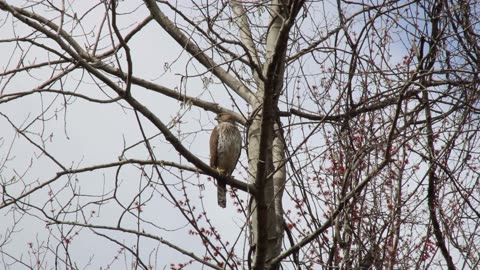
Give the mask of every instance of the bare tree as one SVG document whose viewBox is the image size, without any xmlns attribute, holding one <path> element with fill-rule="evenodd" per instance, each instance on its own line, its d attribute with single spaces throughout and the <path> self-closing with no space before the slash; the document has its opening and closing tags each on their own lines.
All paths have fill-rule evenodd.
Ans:
<svg viewBox="0 0 480 270">
<path fill-rule="evenodd" d="M 9 3 L 0 0 L 1 45 L 0 102 L 0 160 L 1 212 L 5 221 L 0 228 L 0 258 L 5 269 L 121 269 L 380 269 L 474 269 L 480 266 L 480 84 L 480 4 L 476 1 L 301 1 L 272 0 L 136 1 L 18 1 Z M 243 153 L 233 177 L 224 177 L 208 165 L 207 141 L 217 113 L 233 114 L 244 135 Z M 231 197 L 226 209 L 216 207 L 215 182 L 226 183 Z"/>
</svg>

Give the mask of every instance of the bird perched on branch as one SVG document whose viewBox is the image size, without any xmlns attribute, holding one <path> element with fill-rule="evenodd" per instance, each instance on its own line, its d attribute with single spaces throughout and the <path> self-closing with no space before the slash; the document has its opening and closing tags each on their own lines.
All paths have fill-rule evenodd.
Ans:
<svg viewBox="0 0 480 270">
<path fill-rule="evenodd" d="M 236 125 L 235 121 L 232 115 L 225 113 L 219 113 L 215 119 L 218 121 L 218 125 L 213 130 L 210 139 L 210 166 L 216 169 L 220 175 L 230 178 L 235 168 L 241 153 L 242 140 L 240 132 Z M 218 180 L 217 181 L 217 193 L 218 205 L 224 209 L 226 206 L 226 184 Z"/>
</svg>

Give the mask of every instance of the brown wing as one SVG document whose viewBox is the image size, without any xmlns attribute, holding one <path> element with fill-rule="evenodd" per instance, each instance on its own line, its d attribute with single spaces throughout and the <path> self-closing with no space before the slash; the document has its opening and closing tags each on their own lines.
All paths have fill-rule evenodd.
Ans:
<svg viewBox="0 0 480 270">
<path fill-rule="evenodd" d="M 218 138 L 218 131 L 217 127 L 215 127 L 212 132 L 210 138 L 210 166 L 214 168 L 216 168 L 218 164 L 217 160 Z"/>
<path fill-rule="evenodd" d="M 223 159 L 227 160 L 228 164 L 226 164 L 227 169 L 227 173 L 230 177 L 238 162 L 239 158 L 241 154 L 242 139 L 240 133 L 238 129 L 235 125 L 231 125 L 229 128 L 227 135 L 228 135 L 229 147 L 230 147 L 228 152 L 226 153 L 226 157 L 221 156 L 223 157 L 220 161 L 221 163 Z"/>
</svg>

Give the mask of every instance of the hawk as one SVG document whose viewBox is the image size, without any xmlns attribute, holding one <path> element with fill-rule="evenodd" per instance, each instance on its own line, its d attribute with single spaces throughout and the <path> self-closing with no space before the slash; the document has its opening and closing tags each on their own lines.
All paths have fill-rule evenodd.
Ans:
<svg viewBox="0 0 480 270">
<path fill-rule="evenodd" d="M 235 123 L 235 121 L 232 115 L 225 113 L 219 113 L 215 119 L 218 121 L 218 125 L 212 131 L 210 139 L 210 166 L 216 169 L 218 173 L 226 177 L 230 177 L 237 164 L 241 152 L 242 140 L 240 132 Z M 224 209 L 226 206 L 226 184 L 217 180 L 217 195 L 218 205 Z"/>
</svg>

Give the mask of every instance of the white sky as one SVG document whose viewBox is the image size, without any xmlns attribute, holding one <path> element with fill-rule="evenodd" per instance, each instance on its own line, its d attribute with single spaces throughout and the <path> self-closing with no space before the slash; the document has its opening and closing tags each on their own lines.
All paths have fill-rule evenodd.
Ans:
<svg viewBox="0 0 480 270">
<path fill-rule="evenodd" d="M 43 115 L 52 119 L 42 123 L 38 122 L 30 128 L 44 134 L 43 138 L 52 137 L 45 141 L 45 148 L 66 167 L 77 168 L 118 161 L 123 149 L 138 142 L 141 135 L 133 112 L 116 104 L 93 104 L 80 99 L 68 100 L 69 104 L 65 112 L 63 105 L 64 99 L 50 94 L 35 94 L 12 102 L 0 104 L 0 112 L 6 115 L 17 127 L 22 128 L 32 122 L 53 101 L 53 106 Z M 222 85 L 212 84 L 205 90 L 200 77 L 192 78 L 182 82 L 182 75 L 202 73 L 203 69 L 193 62 L 189 61 L 190 57 L 154 22 L 153 22 L 129 43 L 132 49 L 134 75 L 170 88 L 187 89 L 189 95 L 202 97 L 210 101 L 212 93 L 214 101 L 230 107 L 231 102 Z M 60 169 L 14 130 L 4 117 L 0 117 L 0 165 L 0 181 L 10 180 L 13 176 L 33 186 L 53 177 Z M 185 219 L 168 203 L 151 189 L 143 195 L 142 201 L 150 195 L 154 196 L 143 209 L 142 217 L 161 228 L 145 224 L 141 228 L 196 253 L 202 250 L 198 238 L 188 235 Z M 1 245 L 12 226 L 14 213 L 7 208 L 0 210 L 4 222 L 0 223 L 0 250 L 28 263 L 36 255 L 31 253 L 28 243 L 33 243 L 34 248 L 54 244 L 39 211 L 29 211 L 39 216 L 25 216 L 17 226 L 11 242 Z M 233 242 L 245 220 L 242 214 L 238 214 L 229 197 L 226 210 L 216 207 L 216 187 L 204 176 L 189 178 L 188 192 L 195 205 L 209 210 L 209 216 L 222 236 Z M 78 174 L 78 181 L 67 182 L 67 178 L 63 178 L 29 198 L 37 206 L 48 205 L 49 191 L 60 192 L 51 206 L 45 208 L 58 210 L 70 197 L 72 189 L 83 194 L 101 194 L 103 190 L 112 190 L 116 169 L 107 169 L 100 172 Z M 87 229 L 74 228 L 80 234 L 74 237 L 69 247 L 73 260 L 77 262 L 79 269 L 105 269 L 114 259 L 119 247 L 111 242 L 93 234 Z M 182 110 L 182 130 L 193 132 L 184 138 L 185 146 L 207 163 L 208 157 L 208 141 L 209 131 L 213 126 L 213 114 L 196 108 Z M 180 106 L 178 102 L 147 90 L 134 86 L 133 94 L 165 123 L 169 123 L 176 115 Z M 188 261 L 177 252 L 160 244 L 156 241 L 141 240 L 142 257 L 160 269 L 172 262 Z M 118 190 L 119 203 L 127 205 L 135 198 L 140 184 L 144 185 L 146 181 L 135 168 L 123 167 L 120 176 L 121 184 Z M 84 212 L 96 211 L 91 220 L 92 224 L 116 225 L 121 214 L 120 208 L 112 201 L 101 207 L 91 203 Z M 3 90 L 3 94 L 32 89 L 50 76 L 50 70 L 45 69 L 41 72 L 34 71 L 31 75 L 39 79 L 34 80 L 26 74 L 13 78 Z M 140 1 L 129 0 L 119 2 L 120 11 L 134 11 L 131 15 L 119 17 L 121 26 L 129 26 L 141 20 L 148 14 L 144 6 L 139 7 Z M 88 76 L 81 77 L 81 72 L 74 72 L 64 86 L 73 92 L 79 79 L 83 81 L 77 91 L 86 95 L 106 98 Z M 158 159 L 179 162 L 178 153 L 159 136 L 152 141 L 155 145 L 155 154 Z M 93 33 L 97 31 L 102 9 L 89 15 L 83 26 L 90 39 L 94 40 Z M 19 23 L 13 30 L 9 20 L 1 26 L 0 38 L 10 37 L 14 30 L 16 34 L 26 33 L 27 29 Z M 149 159 L 143 146 L 127 152 L 126 158 Z M 111 269 L 130 268 L 131 257 L 128 253 L 125 258 L 117 260 Z M 45 62 L 47 56 L 34 50 L 28 56 L 29 61 Z M 126 234 L 110 234 L 132 247 L 135 243 L 133 237 Z M 11 68 L 14 64 L 7 65 L 10 54 L 2 53 L 0 57 L 0 69 Z M 244 167 L 246 162 L 244 155 L 235 174 L 239 179 L 245 179 Z M 24 188 L 21 182 L 8 187 L 8 192 L 18 195 Z M 92 1 L 76 1 L 75 9 L 87 10 Z M 178 183 L 178 179 L 164 170 L 162 174 L 168 183 Z M 148 137 L 159 132 L 151 125 L 143 121 Z M 135 219 L 126 216 L 122 226 L 135 228 Z M 396 48 L 392 58 L 400 61 L 404 54 L 403 48 Z M 11 45 L 0 42 L 0 51 L 12 52 Z M 47 269 L 53 268 L 52 253 L 43 259 L 48 261 Z M 33 134 L 28 134 L 35 142 L 40 143 L 40 138 Z M 114 96 L 114 92 L 103 86 L 102 91 Z M 236 251 L 245 249 L 241 238 Z M 195 187 L 196 183 L 205 184 L 205 190 Z M 0 21 L 6 20 L 6 13 L 0 12 Z M 11 262 L 9 258 L 0 254 L 0 260 Z M 172 63 L 169 70 L 165 71 L 165 63 Z M 10 269 L 22 269 L 17 263 Z M 198 200 L 199 193 L 204 196 L 203 202 Z M 18 60 L 18 49 L 12 63 Z M 62 230 L 69 230 L 71 226 L 63 226 Z M 125 64 L 124 52 L 120 61 Z M 101 43 L 108 46 L 108 39 Z M 56 228 L 53 235 L 59 236 Z M 65 183 L 76 183 L 73 187 Z M 55 18 L 57 24 L 61 18 Z M 0 81 L 1 87 L 6 81 Z M 86 201 L 92 198 L 81 198 Z"/>
</svg>

